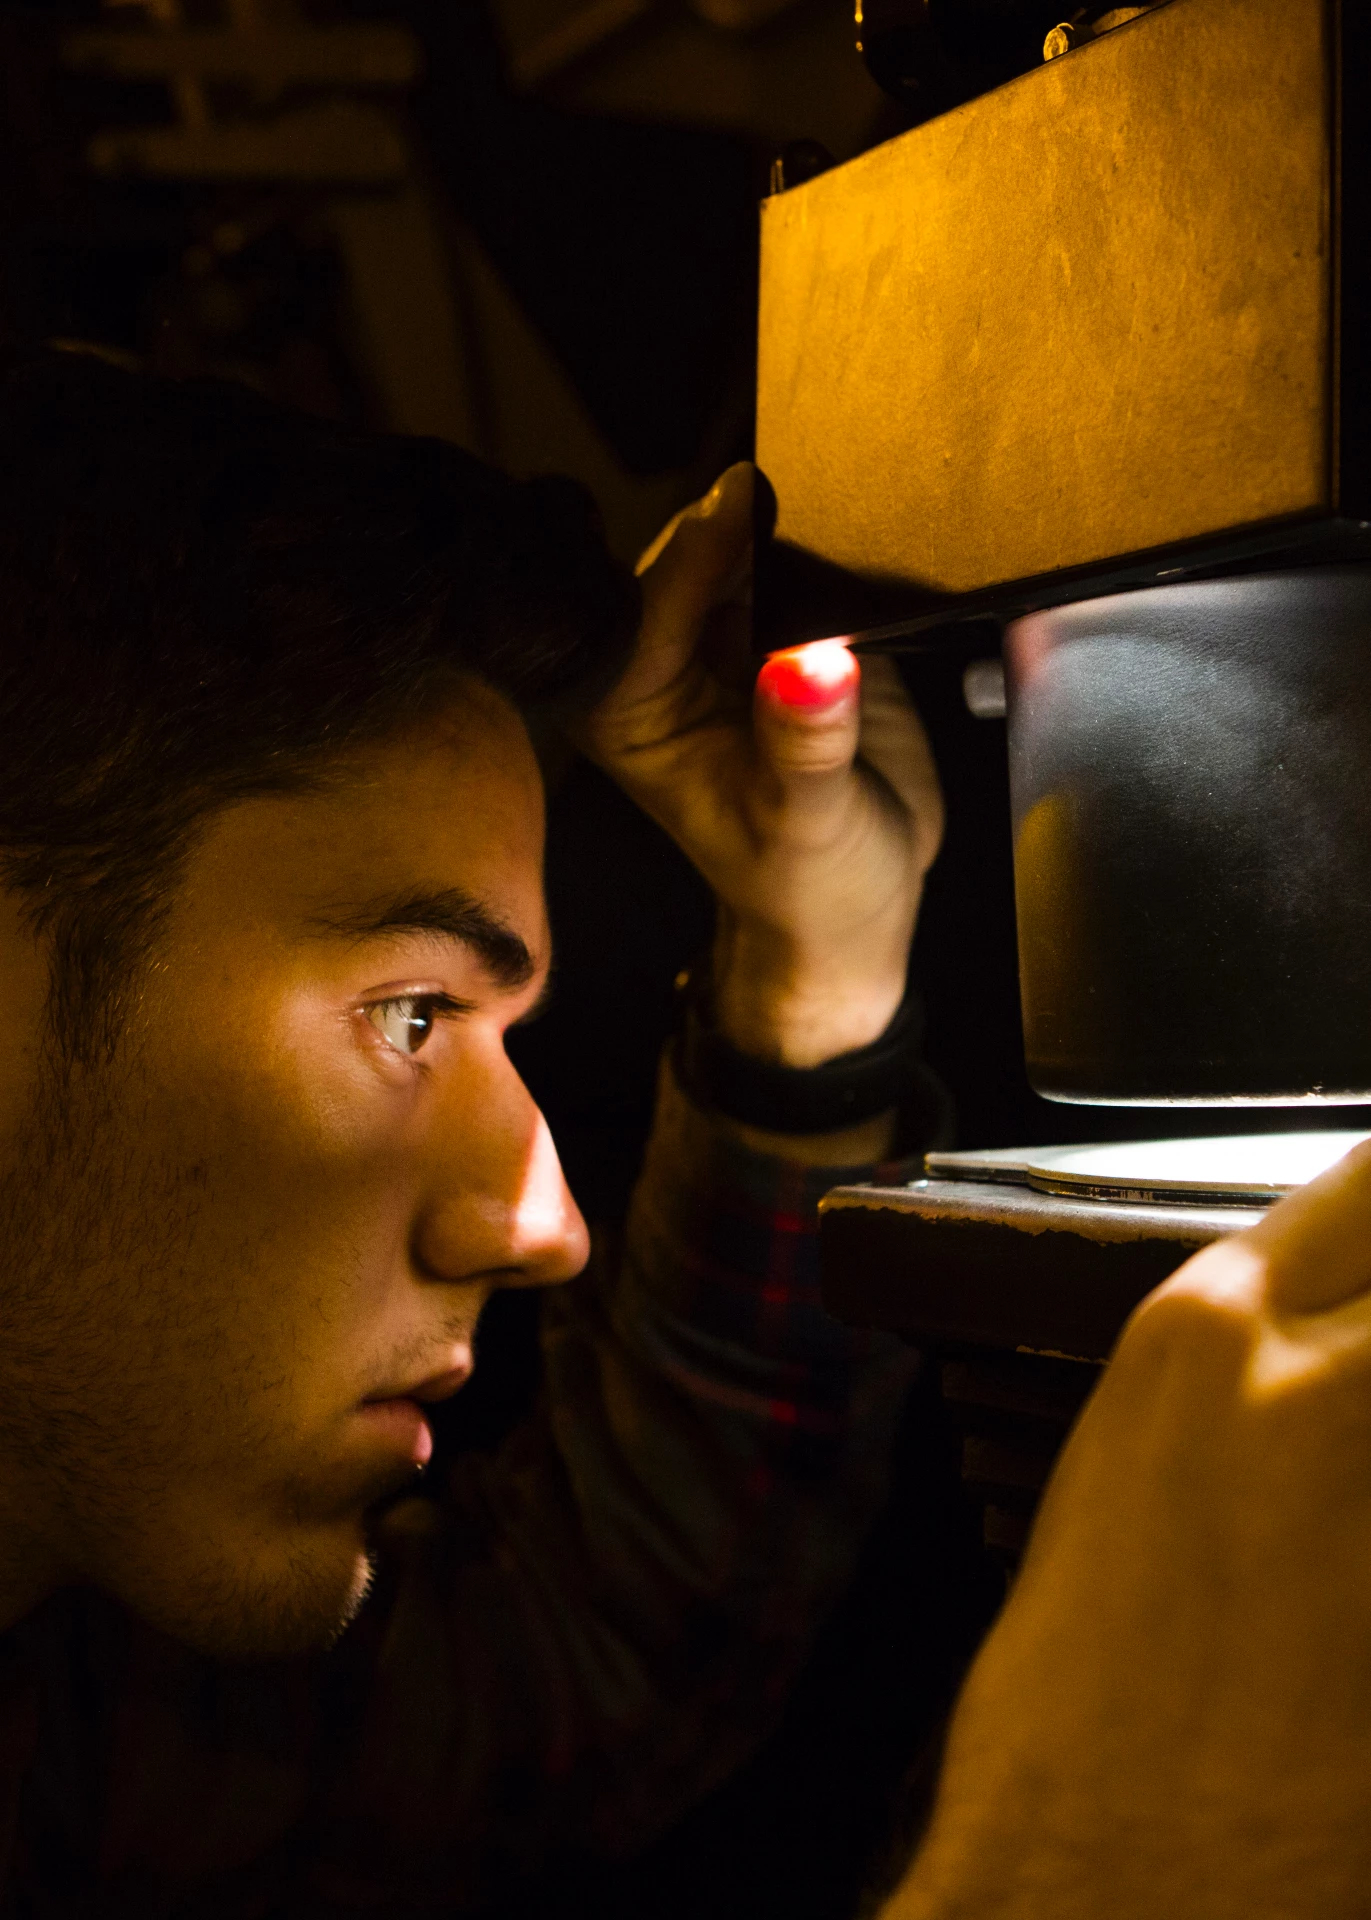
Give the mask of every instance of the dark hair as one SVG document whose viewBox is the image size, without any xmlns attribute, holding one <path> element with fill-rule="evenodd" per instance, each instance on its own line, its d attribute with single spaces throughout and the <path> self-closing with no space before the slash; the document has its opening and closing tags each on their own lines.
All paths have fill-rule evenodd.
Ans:
<svg viewBox="0 0 1371 1920">
<path fill-rule="evenodd" d="M 420 713 L 457 669 L 476 673 L 527 711 L 598 691 L 623 661 L 637 620 L 636 585 L 608 552 L 589 494 L 567 480 L 512 481 L 446 443 L 360 432 L 274 407 L 244 388 L 131 374 L 87 354 L 51 353 L 0 369 L 0 876 L 54 943 L 52 1014 L 65 1051 L 90 1059 L 113 1046 L 122 1021 L 122 988 L 145 951 L 197 823 L 230 800 L 306 784 L 329 762 Z"/>
</svg>

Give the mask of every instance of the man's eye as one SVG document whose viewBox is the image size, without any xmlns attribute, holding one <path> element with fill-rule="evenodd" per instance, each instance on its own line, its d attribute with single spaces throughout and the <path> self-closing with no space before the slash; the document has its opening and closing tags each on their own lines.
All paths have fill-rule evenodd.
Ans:
<svg viewBox="0 0 1371 1920">
<path fill-rule="evenodd" d="M 391 1046 L 401 1053 L 412 1056 L 420 1050 L 433 1030 L 439 1011 L 439 997 L 411 995 L 377 1002 L 367 1009 L 367 1017 Z"/>
</svg>

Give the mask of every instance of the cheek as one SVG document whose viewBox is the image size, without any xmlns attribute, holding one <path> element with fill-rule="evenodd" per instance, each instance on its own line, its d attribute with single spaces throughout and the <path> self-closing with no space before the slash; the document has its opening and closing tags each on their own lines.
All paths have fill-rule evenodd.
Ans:
<svg viewBox="0 0 1371 1920">
<path fill-rule="evenodd" d="M 347 1071 L 307 1076 L 289 1054 L 259 1060 L 257 1072 L 199 1076 L 194 1100 L 171 1096 L 149 1113 L 144 1149 L 161 1160 L 170 1188 L 192 1198 L 194 1205 L 161 1207 L 162 1232 L 151 1224 L 145 1246 L 164 1325 L 158 1348 L 221 1400 L 227 1423 L 270 1404 L 291 1421 L 333 1401 L 356 1351 L 383 1335 L 407 1269 L 406 1251 L 415 1204 L 415 1158 L 408 1117 L 385 1088 L 359 1087 Z"/>
<path fill-rule="evenodd" d="M 182 1105 L 180 1120 L 198 1132 L 210 1186 L 263 1232 L 281 1232 L 291 1239 L 318 1231 L 320 1216 L 336 1216 L 340 1226 L 382 1203 L 383 1213 L 405 1204 L 408 1168 L 413 1164 L 418 1115 L 414 1084 L 379 1073 L 347 1026 L 302 998 L 281 1008 L 269 1036 L 252 1052 L 230 1049 L 219 1064 L 207 1062 L 195 1088 L 194 1120 Z"/>
<path fill-rule="evenodd" d="M 229 1330 L 236 1350 L 253 1366 L 263 1392 L 277 1393 L 302 1407 L 354 1398 L 357 1358 L 385 1339 L 388 1324 L 400 1316 L 405 1296 L 412 1208 L 407 1167 L 392 1154 L 314 1156 L 301 1152 L 244 1181 L 233 1178 L 237 1169 L 224 1168 L 226 1204 L 207 1218 L 198 1264 L 231 1279 Z"/>
</svg>

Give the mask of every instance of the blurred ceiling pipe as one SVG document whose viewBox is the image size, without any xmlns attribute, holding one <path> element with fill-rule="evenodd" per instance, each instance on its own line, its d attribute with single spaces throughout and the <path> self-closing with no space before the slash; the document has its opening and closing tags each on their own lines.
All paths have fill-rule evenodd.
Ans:
<svg viewBox="0 0 1371 1920">
<path fill-rule="evenodd" d="M 509 81 L 520 90 L 533 90 L 653 12 L 657 0 L 590 0 L 556 27 L 513 55 L 509 64 Z"/>
<path fill-rule="evenodd" d="M 63 59 L 69 66 L 97 70 L 116 78 L 167 81 L 180 75 L 203 81 L 247 81 L 275 93 L 293 86 L 343 86 L 363 88 L 405 88 L 415 83 L 421 69 L 417 44 L 410 32 L 395 26 L 317 27 L 188 28 L 172 24 L 157 32 L 134 32 L 118 29 L 89 29 L 67 33 L 62 42 Z"/>
<path fill-rule="evenodd" d="M 381 110 L 348 100 L 335 100 L 281 114 L 268 122 L 223 123 L 185 113 L 180 127 L 115 130 L 92 138 L 88 151 L 93 170 L 108 175 L 128 173 L 194 181 L 287 181 L 304 184 L 382 187 L 403 182 L 410 166 L 406 143 L 392 119 Z M 182 83 L 186 91 L 198 82 Z"/>
<path fill-rule="evenodd" d="M 419 74 L 421 62 L 415 38 L 401 28 L 312 27 L 292 21 L 265 24 L 254 0 L 230 0 L 223 26 L 186 27 L 180 0 L 152 0 L 143 9 L 149 25 L 70 32 L 61 42 L 63 63 L 125 79 L 160 79 L 166 84 L 177 114 L 177 125 L 110 130 L 94 137 L 87 151 L 93 169 L 105 175 L 131 173 L 198 181 L 282 180 L 310 184 L 332 182 L 358 187 L 392 185 L 403 181 L 409 169 L 408 145 L 384 109 L 343 96 L 281 112 L 270 118 L 221 110 L 215 93 L 227 85 L 248 86 L 260 106 L 296 89 L 396 89 L 408 87 Z M 110 6 L 128 12 L 130 0 L 107 0 Z"/>
<path fill-rule="evenodd" d="M 512 52 L 507 73 L 512 86 L 521 91 L 533 91 L 650 15 L 667 13 L 660 0 L 592 0 L 526 47 Z M 795 5 L 795 0 L 689 0 L 690 11 L 710 26 L 727 34 L 750 33 L 771 22 Z"/>
</svg>

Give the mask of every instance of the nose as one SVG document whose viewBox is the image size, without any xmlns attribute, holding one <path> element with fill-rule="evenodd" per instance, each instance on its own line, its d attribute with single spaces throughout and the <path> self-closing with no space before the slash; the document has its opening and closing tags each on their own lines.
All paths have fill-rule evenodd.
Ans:
<svg viewBox="0 0 1371 1920">
<path fill-rule="evenodd" d="M 514 1206 L 509 1212 L 507 1230 L 512 1258 L 499 1283 L 507 1285 L 552 1285 L 571 1279 L 585 1267 L 590 1247 L 587 1225 L 568 1186 L 549 1127 L 540 1109 L 524 1094 L 535 1120 L 523 1173 Z"/>
<path fill-rule="evenodd" d="M 547 1286 L 570 1279 L 586 1265 L 590 1241 L 583 1217 L 567 1185 L 548 1125 L 500 1045 L 487 1073 L 465 1074 L 459 1098 L 436 1116 L 432 1173 L 415 1228 L 412 1253 L 421 1272 L 440 1281 L 483 1281 L 492 1286 Z"/>
</svg>

